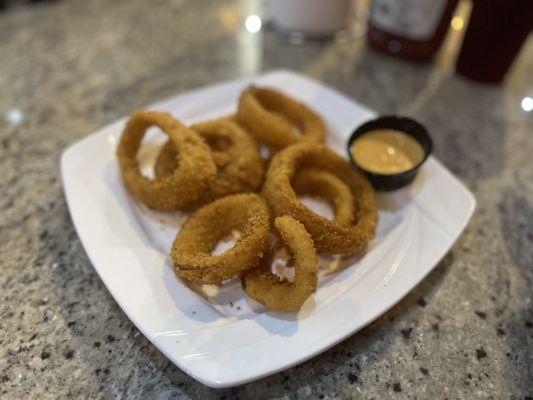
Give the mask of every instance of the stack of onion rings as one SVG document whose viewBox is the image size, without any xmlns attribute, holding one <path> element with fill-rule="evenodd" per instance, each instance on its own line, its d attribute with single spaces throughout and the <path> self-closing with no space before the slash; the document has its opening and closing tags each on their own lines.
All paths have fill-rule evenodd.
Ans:
<svg viewBox="0 0 533 400">
<path fill-rule="evenodd" d="M 177 235 L 172 246 L 171 255 L 177 275 L 187 280 L 197 283 L 208 284 L 219 283 L 241 273 L 247 269 L 256 266 L 266 250 L 270 228 L 270 213 L 265 201 L 258 194 L 236 194 L 216 200 L 196 211 L 186 222 Z M 220 239 L 228 235 L 233 230 L 240 231 L 240 237 L 232 248 L 219 255 L 210 255 Z"/>
<path fill-rule="evenodd" d="M 374 236 L 377 223 L 377 211 L 374 191 L 364 175 L 331 150 L 321 144 L 326 134 L 326 126 L 322 118 L 304 105 L 274 89 L 250 87 L 241 94 L 236 115 L 200 123 L 187 128 L 169 114 L 142 110 L 134 113 L 126 125 L 117 149 L 117 155 L 123 181 L 131 195 L 153 209 L 163 211 L 195 209 L 176 236 L 172 246 L 171 255 L 175 272 L 180 278 L 198 284 L 218 284 L 239 274 L 245 292 L 271 310 L 285 312 L 299 310 L 317 286 L 317 253 L 350 253 L 362 250 Z M 141 176 L 137 155 L 147 128 L 157 125 L 169 138 L 162 148 L 154 166 L 155 178 L 149 179 Z M 284 281 L 271 271 L 275 249 L 291 251 L 295 277 L 294 281 Z M 301 195 L 321 196 L 334 207 L 334 220 L 318 215 L 299 201 Z M 219 241 L 236 230 L 240 235 L 233 247 L 218 255 L 211 254 Z M 266 145 L 270 151 L 269 165 L 266 174 L 257 144 Z M 274 247 L 268 248 L 271 229 L 279 239 Z"/>
<path fill-rule="evenodd" d="M 306 229 L 311 235 L 317 251 L 327 253 L 350 253 L 362 250 L 374 236 L 377 223 L 377 208 L 374 190 L 365 176 L 353 167 L 344 159 L 323 145 L 308 142 L 296 144 L 285 149 L 276 154 L 270 164 L 262 192 L 275 216 L 290 215 L 303 223 Z M 317 214 L 301 203 L 291 185 L 292 178 L 300 168 L 305 168 L 310 166 L 325 170 L 335 175 L 350 187 L 355 201 L 355 208 L 357 212 L 355 224 L 348 226 L 342 225 Z"/>
<path fill-rule="evenodd" d="M 265 256 L 258 267 L 246 270 L 241 276 L 242 284 L 245 291 L 250 297 L 263 304 L 270 310 L 284 312 L 299 310 L 304 302 L 313 292 L 317 284 L 317 255 L 311 237 L 302 224 L 290 216 L 282 216 L 276 218 L 274 222 L 275 227 L 284 244 L 288 246 L 294 258 L 295 277 L 293 282 L 282 281 L 271 272 L 271 257 Z"/>
<path fill-rule="evenodd" d="M 202 139 L 193 131 L 183 125 L 169 114 L 142 110 L 134 113 L 127 123 L 117 148 L 117 155 L 123 181 L 126 187 L 133 196 L 151 208 L 162 211 L 167 211 L 187 208 L 198 199 L 216 173 L 216 167 L 208 147 Z M 172 174 L 163 178 L 149 179 L 141 175 L 136 157 L 147 129 L 153 125 L 157 126 L 168 135 L 174 146 L 181 155 L 179 167 L 174 170 Z"/>
<path fill-rule="evenodd" d="M 196 201 L 195 206 L 200 206 L 218 198 L 231 194 L 257 191 L 263 179 L 264 170 L 258 147 L 254 140 L 240 127 L 228 117 L 191 125 L 191 129 L 198 133 L 206 142 L 210 148 L 213 159 L 217 167 L 217 174 L 210 182 L 201 197 Z M 155 175 L 159 178 L 169 176 L 179 167 L 178 152 L 172 141 L 167 141 L 160 152 L 155 165 Z"/>
<path fill-rule="evenodd" d="M 313 111 L 303 104 L 298 102 L 276 90 L 251 86 L 241 94 L 236 118 L 239 123 L 258 141 L 274 150 L 278 150 L 295 143 L 305 140 L 323 142 L 327 129 L 323 119 Z"/>
</svg>

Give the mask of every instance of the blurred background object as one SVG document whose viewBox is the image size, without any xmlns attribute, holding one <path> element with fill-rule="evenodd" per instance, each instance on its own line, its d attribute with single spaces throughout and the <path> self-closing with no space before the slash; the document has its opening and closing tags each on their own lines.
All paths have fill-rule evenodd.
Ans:
<svg viewBox="0 0 533 400">
<path fill-rule="evenodd" d="M 54 2 L 58 0 L 0 0 L 0 11 L 7 9 L 10 6 L 14 6 L 27 3 L 37 3 Z"/>
<path fill-rule="evenodd" d="M 427 63 L 434 59 L 441 48 L 448 33 L 467 30 L 462 49 L 459 42 L 454 46 L 461 49 L 456 71 L 465 77 L 484 83 L 497 83 L 501 81 L 533 27 L 533 1 L 529 0 L 377 0 L 370 1 L 340 0 L 323 1 L 319 0 L 265 0 L 267 14 L 264 18 L 270 17 L 272 24 L 290 43 L 301 44 L 308 40 L 333 38 L 340 32 L 350 32 L 346 37 L 353 39 L 366 31 L 360 25 L 366 25 L 365 17 L 369 14 L 367 42 L 372 49 L 400 58 Z M 246 29 L 250 32 L 257 32 L 261 27 L 261 18 L 251 15 L 246 21 Z M 473 3 L 472 23 L 468 24 Z M 358 35 L 353 35 L 354 27 L 358 27 Z"/>
<path fill-rule="evenodd" d="M 302 35 L 305 37 L 330 37 L 340 30 L 347 28 L 354 16 L 354 2 L 351 0 L 331 0 L 327 1 L 319 0 L 269 0 L 273 24 L 280 30 L 289 34 L 298 35 Z"/>
<path fill-rule="evenodd" d="M 374 0 L 371 7 L 369 23 L 368 42 L 374 48 L 380 51 L 413 60 L 426 61 L 432 59 L 442 43 L 451 21 L 452 14 L 457 4 L 458 0 Z"/>
<path fill-rule="evenodd" d="M 533 1 L 529 0 L 473 0 L 474 5 L 457 64 L 457 72 L 466 77 L 484 83 L 497 83 L 501 82 L 516 56 L 529 33 L 533 28 Z"/>
</svg>

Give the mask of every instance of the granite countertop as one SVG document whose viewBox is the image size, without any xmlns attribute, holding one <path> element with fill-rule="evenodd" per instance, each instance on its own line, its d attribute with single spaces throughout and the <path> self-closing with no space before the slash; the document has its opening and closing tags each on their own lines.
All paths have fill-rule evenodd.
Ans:
<svg viewBox="0 0 533 400">
<path fill-rule="evenodd" d="M 461 31 L 450 36 L 440 57 L 431 65 L 410 64 L 368 51 L 362 39 L 342 43 L 324 42 L 292 47 L 269 29 L 254 35 L 242 31 L 241 16 L 254 11 L 255 3 L 247 1 L 167 0 L 91 1 L 71 0 L 30 5 L 19 2 L 0 15 L 0 314 L 0 399 L 113 398 L 233 399 L 238 398 L 344 398 L 529 399 L 533 398 L 533 143 L 533 114 L 521 110 L 521 98 L 533 95 L 533 42 L 530 38 L 502 87 L 481 86 L 453 75 L 453 61 Z M 96 129 L 141 106 L 188 89 L 278 68 L 288 68 L 324 82 L 381 113 L 398 113 L 416 116 L 433 132 L 437 156 L 474 192 L 479 205 L 468 228 L 446 257 L 412 293 L 370 326 L 312 360 L 273 376 L 232 389 L 216 390 L 201 385 L 174 366 L 140 334 L 114 301 L 95 272 L 76 235 L 64 199 L 59 170 L 59 157 L 63 149 Z"/>
</svg>

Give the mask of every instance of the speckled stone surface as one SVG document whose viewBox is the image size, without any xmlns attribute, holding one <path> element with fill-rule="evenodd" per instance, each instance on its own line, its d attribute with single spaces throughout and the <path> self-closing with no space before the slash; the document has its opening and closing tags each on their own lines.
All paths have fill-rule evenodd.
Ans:
<svg viewBox="0 0 533 400">
<path fill-rule="evenodd" d="M 533 115 L 519 108 L 522 97 L 533 94 L 533 43 L 529 40 L 503 86 L 484 87 L 453 75 L 454 41 L 460 33 L 450 37 L 443 52 L 433 65 L 414 65 L 372 53 L 360 39 L 345 43 L 314 43 L 298 47 L 287 44 L 269 29 L 255 35 L 242 32 L 242 16 L 254 8 L 247 1 L 71 0 L 29 6 L 19 2 L 0 16 L 0 399 L 114 398 L 213 399 L 309 398 L 532 399 L 533 393 Z M 215 390 L 201 385 L 175 367 L 139 333 L 113 300 L 94 271 L 74 231 L 63 196 L 58 163 L 62 149 L 96 129 L 148 103 L 199 86 L 281 67 L 289 68 L 322 81 L 382 113 L 394 112 L 416 116 L 430 128 L 436 145 L 436 154 L 476 195 L 479 207 L 464 234 L 438 267 L 403 301 L 367 328 L 310 361 L 273 376 L 233 389 Z"/>
</svg>

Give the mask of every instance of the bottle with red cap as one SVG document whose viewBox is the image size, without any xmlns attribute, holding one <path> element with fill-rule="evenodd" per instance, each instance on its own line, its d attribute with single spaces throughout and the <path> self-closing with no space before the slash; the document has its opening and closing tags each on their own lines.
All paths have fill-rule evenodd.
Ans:
<svg viewBox="0 0 533 400">
<path fill-rule="evenodd" d="M 440 47 L 448 29 L 452 15 L 459 0 L 373 0 L 369 18 L 368 41 L 371 47 L 379 51 L 408 59 L 420 61 L 430 61 Z"/>
</svg>

